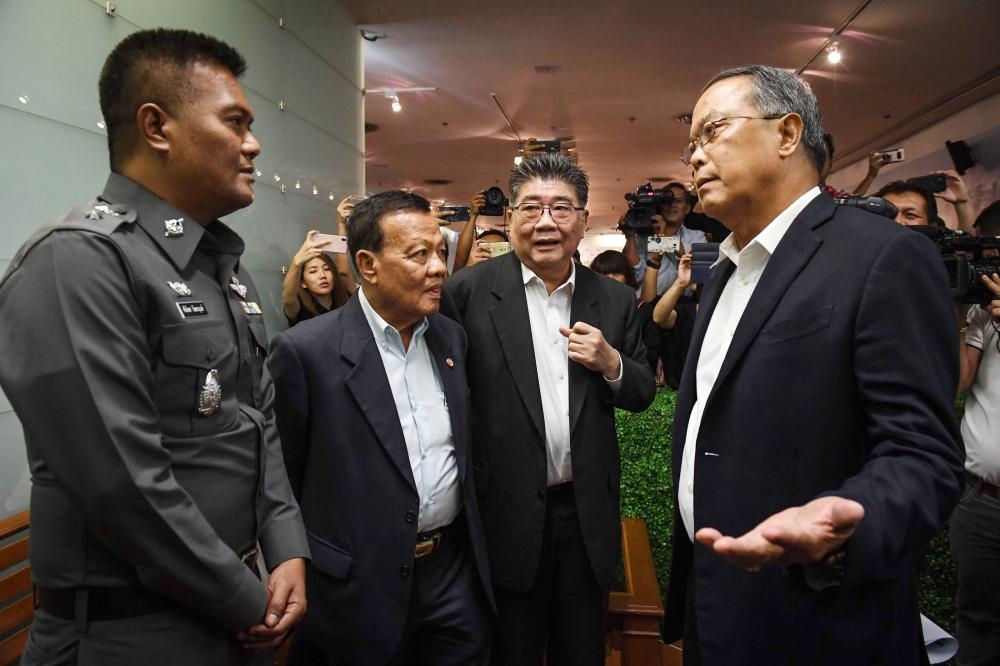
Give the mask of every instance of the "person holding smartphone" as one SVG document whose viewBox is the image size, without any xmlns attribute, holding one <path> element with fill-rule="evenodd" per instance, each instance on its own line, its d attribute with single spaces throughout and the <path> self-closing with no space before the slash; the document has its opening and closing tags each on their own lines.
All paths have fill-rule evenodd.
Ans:
<svg viewBox="0 0 1000 666">
<path fill-rule="evenodd" d="M 338 269 L 332 256 L 323 249 L 329 246 L 329 237 L 314 230 L 310 230 L 301 246 L 292 259 L 290 268 L 284 276 L 282 292 L 283 310 L 290 327 L 302 321 L 327 312 L 344 304 L 350 296 L 341 281 Z"/>
</svg>

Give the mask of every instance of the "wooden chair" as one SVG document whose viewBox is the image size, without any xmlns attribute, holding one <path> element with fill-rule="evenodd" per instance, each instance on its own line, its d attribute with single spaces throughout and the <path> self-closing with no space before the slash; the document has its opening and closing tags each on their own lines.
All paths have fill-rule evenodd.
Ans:
<svg viewBox="0 0 1000 666">
<path fill-rule="evenodd" d="M 0 520 L 0 666 L 5 666 L 17 662 L 25 645 L 34 611 L 33 592 L 28 561 L 29 549 L 29 513 L 25 511 Z"/>
</svg>

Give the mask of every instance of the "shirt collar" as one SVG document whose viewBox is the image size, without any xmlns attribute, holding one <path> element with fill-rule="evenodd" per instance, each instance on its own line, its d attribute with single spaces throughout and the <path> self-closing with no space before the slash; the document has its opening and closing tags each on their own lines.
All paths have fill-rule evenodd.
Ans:
<svg viewBox="0 0 1000 666">
<path fill-rule="evenodd" d="M 538 280 L 544 287 L 544 281 L 540 277 L 521 262 L 519 262 L 523 284 L 526 286 L 533 280 Z M 571 293 L 575 289 L 576 267 L 576 262 L 572 260 L 571 272 L 567 280 L 554 291 L 557 291 L 568 285 Z"/>
<path fill-rule="evenodd" d="M 219 253 L 234 255 L 238 258 L 243 252 L 245 246 L 241 237 L 220 221 L 214 221 L 204 227 L 147 189 L 125 176 L 112 172 L 99 199 L 110 204 L 120 204 L 136 212 L 136 223 L 145 230 L 178 269 L 186 268 L 199 244 L 204 244 Z M 170 235 L 166 232 L 166 221 L 174 221 L 183 231 Z"/>
<path fill-rule="evenodd" d="M 378 345 L 386 350 L 393 348 L 405 355 L 402 343 L 402 339 L 398 331 L 376 312 L 365 295 L 363 284 L 357 291 L 357 297 L 369 326 Z M 420 321 L 415 324 L 411 338 L 411 344 L 423 336 L 429 325 L 427 318 L 423 317 Z"/>
<path fill-rule="evenodd" d="M 751 240 L 742 250 L 738 247 L 735 234 L 730 234 L 719 246 L 719 258 L 713 265 L 717 265 L 727 258 L 738 265 L 738 258 L 741 252 L 753 246 L 757 246 L 764 250 L 769 257 L 774 252 L 781 240 L 794 221 L 801 212 L 814 198 L 820 194 L 820 190 L 818 186 L 808 190 L 799 197 L 780 213 Z"/>
</svg>

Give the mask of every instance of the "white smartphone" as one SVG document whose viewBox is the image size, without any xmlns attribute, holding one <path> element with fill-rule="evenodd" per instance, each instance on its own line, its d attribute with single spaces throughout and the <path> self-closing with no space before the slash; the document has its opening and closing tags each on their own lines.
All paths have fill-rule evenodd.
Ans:
<svg viewBox="0 0 1000 666">
<path fill-rule="evenodd" d="M 657 236 L 651 236 L 648 241 L 647 247 L 647 251 L 651 253 L 674 253 L 678 251 L 680 247 L 680 240 L 678 236 L 661 237 Z"/>
<path fill-rule="evenodd" d="M 510 252 L 511 250 L 511 244 L 508 242 L 488 242 L 484 244 L 491 248 L 491 257 L 497 257 Z"/>
<path fill-rule="evenodd" d="M 882 156 L 882 163 L 885 164 L 905 161 L 905 152 L 903 148 L 890 148 L 878 152 L 878 154 Z"/>
<path fill-rule="evenodd" d="M 347 238 L 343 236 L 329 234 L 317 233 L 312 236 L 312 240 L 317 241 L 325 241 L 324 245 L 320 246 L 321 251 L 329 253 L 347 253 Z"/>
</svg>

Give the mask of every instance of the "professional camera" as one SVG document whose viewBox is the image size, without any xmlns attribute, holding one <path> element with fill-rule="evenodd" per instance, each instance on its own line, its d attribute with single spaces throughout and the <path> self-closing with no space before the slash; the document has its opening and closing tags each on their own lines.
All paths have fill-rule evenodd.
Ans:
<svg viewBox="0 0 1000 666">
<path fill-rule="evenodd" d="M 962 303 L 971 304 L 986 304 L 995 298 L 992 293 L 981 281 L 982 276 L 1000 272 L 1000 237 L 975 237 L 960 231 L 956 231 L 931 225 L 925 226 L 912 226 L 908 228 L 922 233 L 933 241 L 940 251 L 948 276 L 953 296 Z"/>
<path fill-rule="evenodd" d="M 871 196 L 863 196 L 852 195 L 836 198 L 835 202 L 840 205 L 847 205 L 859 208 L 875 214 L 881 215 L 890 219 L 894 219 L 898 213 L 896 206 L 889 201 L 881 197 Z"/>
<path fill-rule="evenodd" d="M 635 194 L 627 193 L 623 196 L 628 203 L 628 210 L 618 228 L 623 231 L 632 231 L 640 235 L 650 235 L 652 231 L 652 222 L 651 217 L 657 213 L 660 207 L 671 205 L 675 198 L 673 191 L 669 188 L 655 189 L 649 181 L 636 188 Z"/>
<path fill-rule="evenodd" d="M 505 207 L 510 203 L 500 188 L 495 186 L 489 188 L 484 192 L 486 203 L 479 209 L 479 215 L 488 216 L 503 216 L 505 211 Z"/>
</svg>

